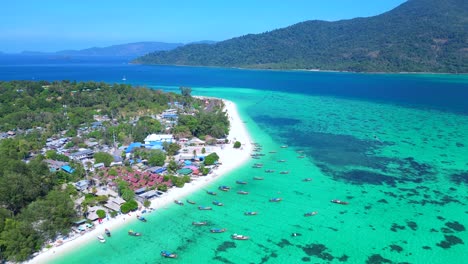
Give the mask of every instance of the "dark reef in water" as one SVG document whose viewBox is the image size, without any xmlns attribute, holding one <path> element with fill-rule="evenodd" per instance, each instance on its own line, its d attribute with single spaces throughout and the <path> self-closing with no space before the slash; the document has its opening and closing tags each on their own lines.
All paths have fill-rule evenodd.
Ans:
<svg viewBox="0 0 468 264">
<path fill-rule="evenodd" d="M 221 252 L 225 252 L 229 249 L 232 248 L 236 248 L 236 244 L 234 242 L 230 241 L 226 241 L 224 242 L 220 245 L 217 247 L 216 251 Z"/>
<path fill-rule="evenodd" d="M 255 121 L 255 122 L 260 124 L 262 123 L 266 124 L 270 126 L 281 126 L 279 127 L 288 126 L 292 126 L 301 123 L 301 119 L 288 118 L 278 117 L 274 117 L 266 115 L 260 115 L 256 116 L 252 116 Z"/>
<path fill-rule="evenodd" d="M 445 223 L 446 226 L 458 232 L 465 231 L 465 229 L 464 225 L 461 224 L 457 221 L 453 221 L 455 222 L 449 222 Z"/>
<path fill-rule="evenodd" d="M 325 245 L 321 244 L 309 244 L 302 247 L 301 247 L 304 252 L 309 256 L 314 256 L 319 258 L 323 260 L 327 260 L 330 261 L 334 259 L 335 257 L 331 255 L 331 254 L 327 252 L 328 248 Z"/>
<path fill-rule="evenodd" d="M 391 245 L 390 246 L 391 251 L 397 251 L 395 252 L 399 253 L 404 250 L 403 249 L 401 246 L 397 245 L 393 245 L 395 244 Z"/>
<path fill-rule="evenodd" d="M 418 226 L 416 222 L 412 221 L 407 221 L 407 226 L 413 230 L 413 231 L 417 230 Z"/>
<path fill-rule="evenodd" d="M 284 248 L 286 246 L 290 246 L 294 245 L 292 244 L 286 239 L 281 239 L 281 243 L 280 241 L 277 245 L 281 248 Z"/>
<path fill-rule="evenodd" d="M 393 223 L 390 229 L 391 231 L 395 232 L 399 231 L 397 229 L 403 230 L 407 227 L 400 225 L 399 225 L 395 223 Z"/>
<path fill-rule="evenodd" d="M 233 264 L 235 263 L 231 261 L 226 258 L 219 256 L 217 256 L 212 259 L 218 261 L 225 263 L 232 264 Z"/>
<path fill-rule="evenodd" d="M 377 254 L 373 254 L 367 259 L 366 263 L 369 264 L 377 264 L 388 263 L 392 263 L 394 262 L 390 260 L 382 257 L 381 255 Z"/>
<path fill-rule="evenodd" d="M 464 244 L 463 240 L 458 237 L 457 237 L 453 235 L 444 235 L 445 239 L 438 243 L 436 245 L 442 248 L 447 249 L 451 247 L 452 246 L 459 244 Z"/>
<path fill-rule="evenodd" d="M 459 185 L 463 183 L 464 184 L 468 185 L 468 172 L 463 172 L 459 173 L 450 175 L 450 180 L 456 184 Z"/>
</svg>

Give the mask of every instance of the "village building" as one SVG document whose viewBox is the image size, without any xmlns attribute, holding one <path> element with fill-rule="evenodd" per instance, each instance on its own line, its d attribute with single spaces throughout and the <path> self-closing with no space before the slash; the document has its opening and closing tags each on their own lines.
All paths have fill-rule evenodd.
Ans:
<svg viewBox="0 0 468 264">
<path fill-rule="evenodd" d="M 169 134 L 153 134 L 149 135 L 144 139 L 145 145 L 162 145 L 163 142 L 173 143 L 175 141 L 173 135 Z"/>
<path fill-rule="evenodd" d="M 85 150 L 81 150 L 77 152 L 75 152 L 70 154 L 69 157 L 74 160 L 80 160 L 89 159 L 93 158 L 94 152 L 93 150 L 89 149 L 83 149 Z"/>
</svg>

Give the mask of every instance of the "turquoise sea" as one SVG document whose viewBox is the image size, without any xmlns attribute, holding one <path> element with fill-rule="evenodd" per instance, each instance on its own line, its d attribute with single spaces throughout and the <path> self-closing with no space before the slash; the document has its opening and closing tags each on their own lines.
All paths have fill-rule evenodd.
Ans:
<svg viewBox="0 0 468 264">
<path fill-rule="evenodd" d="M 135 221 L 119 230 L 112 230 L 113 234 L 104 245 L 94 241 L 59 259 L 53 259 L 50 263 L 464 263 L 468 253 L 468 75 L 409 75 L 258 71 L 230 69 L 130 65 L 113 62 L 57 62 L 46 64 L 9 63 L 0 61 L 0 79 L 62 79 L 122 82 L 119 77 L 125 75 L 129 83 L 178 92 L 178 85 L 192 86 L 193 94 L 222 97 L 234 101 L 255 142 L 262 144 L 262 159 L 255 159 L 209 186 L 208 190 L 217 190 L 218 185 L 230 185 L 230 192 L 218 192 L 218 197 L 208 196 L 203 189 L 187 198 L 208 206 L 215 199 L 224 203 L 223 207 L 214 207 L 212 211 L 199 211 L 195 205 L 172 205 L 147 215 L 148 223 Z M 162 250 L 174 251 L 180 256 L 176 259 L 164 259 L 158 254 Z M 251 236 L 249 241 L 236 241 L 229 237 L 233 233 Z M 128 228 L 144 233 L 142 237 L 128 237 Z M 227 233 L 213 234 L 208 231 L 212 228 L 227 228 Z M 192 221 L 208 221 L 208 226 L 192 226 Z M 331 203 L 332 198 L 348 201 L 349 205 Z M 245 211 L 259 211 L 257 216 L 244 216 Z M 318 211 L 317 216 L 305 217 L 304 212 Z M 282 197 L 283 202 L 271 203 L 269 198 Z M 264 163 L 263 169 L 251 168 L 254 163 Z M 238 195 L 237 190 L 249 191 L 249 195 Z M 237 185 L 235 180 L 245 180 L 249 184 Z M 274 169 L 276 173 L 265 173 L 265 169 Z M 265 180 L 252 180 L 262 176 Z M 304 178 L 313 178 L 305 183 Z M 289 174 L 278 173 L 287 170 Z"/>
</svg>

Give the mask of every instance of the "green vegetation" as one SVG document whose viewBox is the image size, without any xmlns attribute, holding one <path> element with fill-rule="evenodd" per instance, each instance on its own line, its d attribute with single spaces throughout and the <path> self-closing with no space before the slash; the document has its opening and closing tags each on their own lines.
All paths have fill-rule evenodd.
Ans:
<svg viewBox="0 0 468 264">
<path fill-rule="evenodd" d="M 148 163 L 152 166 L 163 166 L 165 162 L 166 158 L 166 154 L 163 151 L 159 150 L 153 150 L 149 156 L 148 161 Z"/>
<path fill-rule="evenodd" d="M 95 162 L 96 163 L 105 163 L 103 164 L 107 167 L 109 167 L 111 163 L 112 163 L 114 159 L 113 156 L 107 153 L 103 152 L 98 152 L 94 154 Z"/>
<path fill-rule="evenodd" d="M 62 154 L 58 154 L 56 151 L 52 150 L 48 150 L 47 152 L 46 150 L 45 157 L 48 159 L 52 159 L 52 160 L 68 162 L 69 160 L 70 159 L 66 156 Z"/>
<path fill-rule="evenodd" d="M 29 145 L 22 140 L 16 139 L 5 139 L 0 142 L 0 253 L 0 259 L 12 261 L 22 261 L 28 258 L 30 254 L 40 249 L 45 241 L 54 238 L 58 235 L 68 233 L 72 224 L 76 217 L 73 203 L 67 191 L 61 191 L 59 180 L 55 174 L 50 173 L 49 168 L 41 161 L 44 157 L 38 156 L 26 164 L 21 159 L 28 156 Z"/>
<path fill-rule="evenodd" d="M 365 18 L 358 18 L 333 22 L 319 21 L 307 21 L 284 28 L 260 34 L 251 34 L 212 44 L 195 44 L 183 46 L 171 51 L 161 51 L 148 54 L 135 60 L 137 63 L 191 65 L 277 69 L 310 69 L 377 72 L 437 72 L 468 73 L 468 56 L 467 45 L 468 31 L 466 19 L 468 15 L 468 8 L 465 0 L 412 0 L 404 3 L 393 10 L 377 16 Z"/>
<path fill-rule="evenodd" d="M 204 161 L 204 165 L 212 165 L 216 163 L 216 161 L 220 160 L 219 159 L 219 157 L 215 152 L 213 153 L 212 153 L 206 156 Z"/>
<path fill-rule="evenodd" d="M 233 146 L 235 148 L 240 148 L 241 147 L 241 143 L 238 141 L 236 141 Z"/>
<path fill-rule="evenodd" d="M 189 137 L 194 136 L 199 138 L 203 138 L 208 135 L 217 138 L 221 138 L 228 134 L 229 130 L 229 122 L 228 118 L 226 114 L 223 110 L 223 105 L 221 100 L 219 105 L 214 105 L 208 110 L 199 110 L 194 116 L 190 115 L 185 115 L 183 114 L 179 115 L 178 124 L 173 129 L 173 134 L 177 137 Z"/>
<path fill-rule="evenodd" d="M 121 208 L 121 212 L 125 214 L 131 211 L 138 209 L 138 205 L 136 201 L 135 200 L 131 200 L 122 204 L 120 210 Z"/>
<path fill-rule="evenodd" d="M 96 211 L 96 213 L 98 216 L 98 217 L 102 219 L 106 217 L 106 214 L 104 210 L 100 209 Z"/>
</svg>

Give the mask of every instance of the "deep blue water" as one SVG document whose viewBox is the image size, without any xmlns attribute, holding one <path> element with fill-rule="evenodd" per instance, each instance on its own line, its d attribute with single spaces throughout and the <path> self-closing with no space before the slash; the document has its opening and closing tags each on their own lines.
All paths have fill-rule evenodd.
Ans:
<svg viewBox="0 0 468 264">
<path fill-rule="evenodd" d="M 120 58 L 78 58 L 50 56 L 30 56 L 0 55 L 0 80 L 66 80 L 87 81 L 124 82 L 121 78 L 126 77 L 126 82 L 136 85 L 159 86 L 228 87 L 249 88 L 315 95 L 324 95 L 417 106 L 421 107 L 468 114 L 468 75 L 396 74 L 367 74 L 323 72 L 250 70 L 223 68 L 135 65 L 129 64 L 128 60 Z"/>
</svg>

